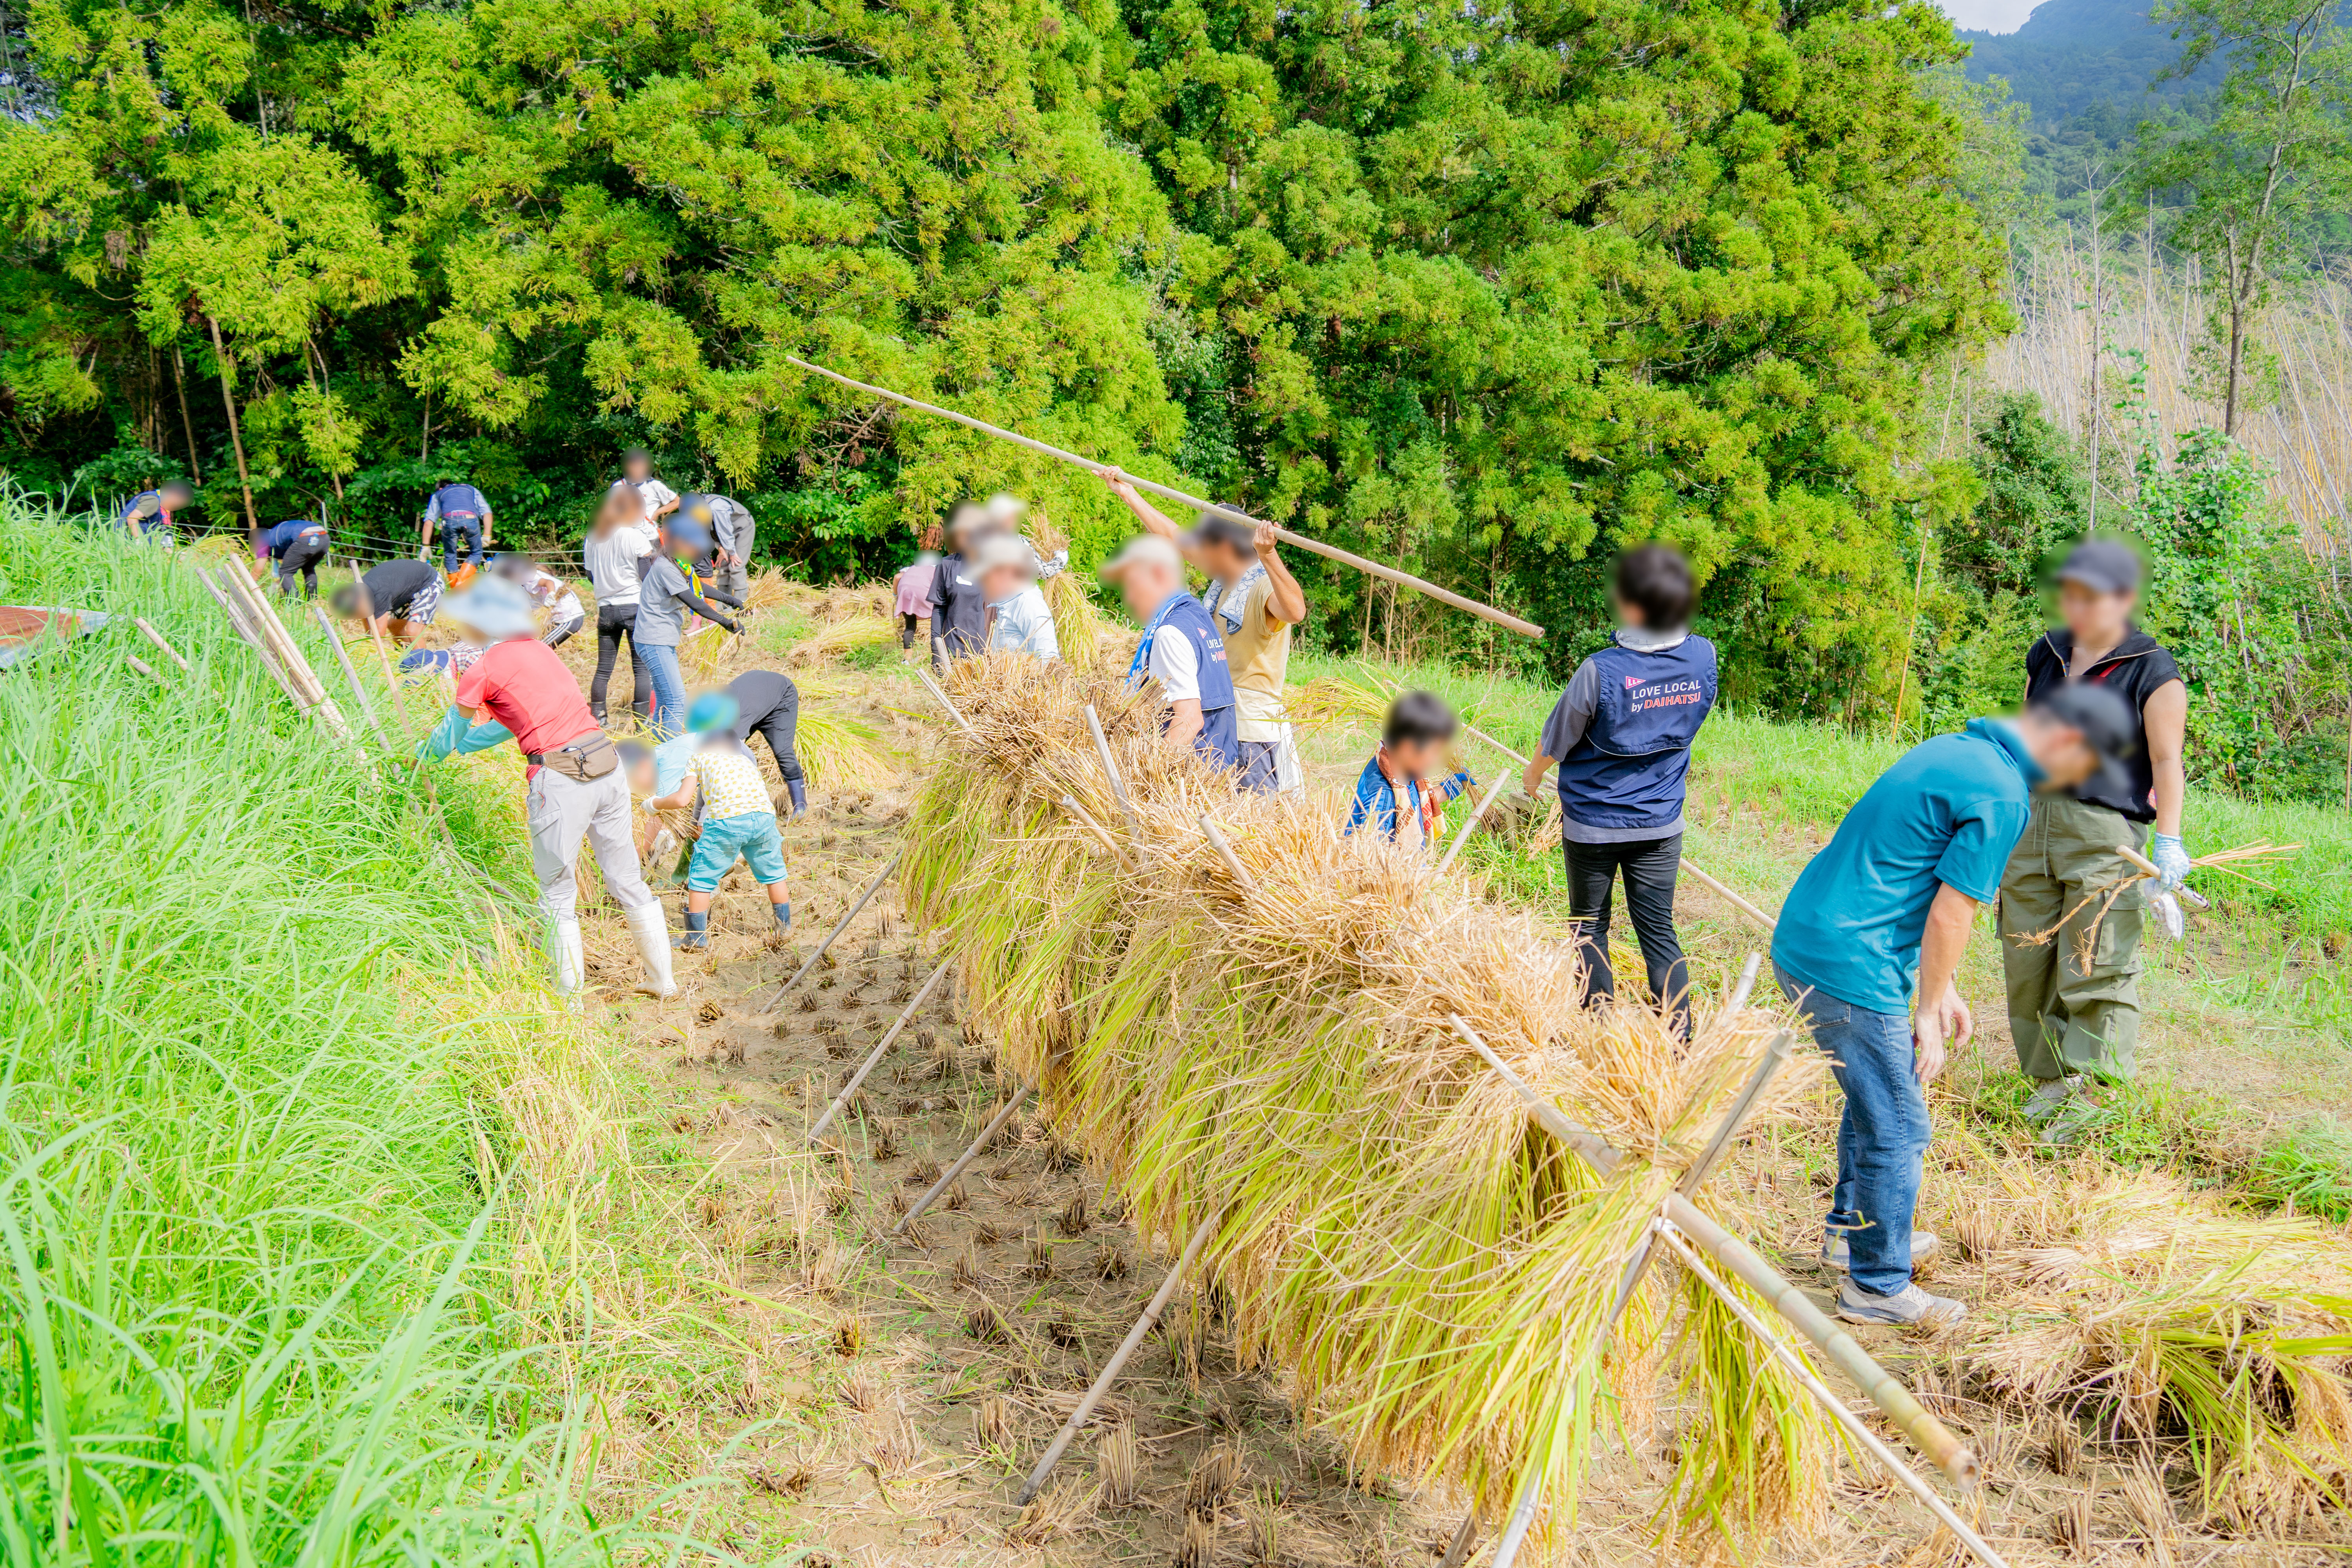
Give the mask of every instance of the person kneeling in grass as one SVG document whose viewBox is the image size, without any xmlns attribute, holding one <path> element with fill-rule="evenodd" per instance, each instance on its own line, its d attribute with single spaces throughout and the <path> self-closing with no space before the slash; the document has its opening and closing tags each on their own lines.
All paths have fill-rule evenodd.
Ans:
<svg viewBox="0 0 2352 1568">
<path fill-rule="evenodd" d="M 373 567 L 363 574 L 364 605 L 361 584 L 346 583 L 333 589 L 329 601 L 337 614 L 364 625 L 372 613 L 375 628 L 405 644 L 416 642 L 424 628 L 432 625 L 443 595 L 443 579 L 427 562 L 394 559 Z"/>
<path fill-rule="evenodd" d="M 1347 830 L 1350 835 L 1366 823 L 1388 839 L 1424 852 L 1442 834 L 1444 806 L 1476 782 L 1465 770 L 1433 779 L 1444 769 L 1446 751 L 1459 729 L 1455 714 L 1443 700 L 1427 691 L 1409 690 L 1400 695 L 1386 717 L 1382 743 L 1360 775 Z"/>
<path fill-rule="evenodd" d="M 788 931 L 791 920 L 787 872 L 782 851 L 780 826 L 755 759 L 733 730 L 740 717 L 740 703 L 726 693 L 707 693 L 696 700 L 687 716 L 687 733 L 694 739 L 685 778 L 674 792 L 648 802 L 648 809 L 699 809 L 694 848 L 688 869 L 685 931 L 676 943 L 680 950 L 707 951 L 709 912 L 721 879 L 740 858 L 748 862 L 753 877 L 765 887 L 777 929 Z"/>
<path fill-rule="evenodd" d="M 1845 1099 L 1837 1140 L 1839 1172 L 1825 1225 L 1822 1263 L 1847 1273 L 1835 1310 L 1850 1322 L 1908 1324 L 1962 1314 L 1962 1302 L 1931 1295 L 1912 1281 L 1913 1263 L 1937 1245 L 1934 1235 L 1911 1228 L 1931 1130 L 1924 1089 L 1944 1068 L 1948 1042 L 1966 1044 L 1974 1021 L 1954 982 L 1977 910 L 2000 890 L 2003 870 L 2028 822 L 2033 790 L 2063 791 L 2121 771 L 2117 760 L 2135 745 L 2133 714 L 2111 689 L 2069 684 L 2042 697 L 2016 721 L 1983 718 L 1913 748 L 1869 788 L 1797 879 L 1780 911 L 1770 951 L 1781 990 L 1805 1016 Z"/>
</svg>

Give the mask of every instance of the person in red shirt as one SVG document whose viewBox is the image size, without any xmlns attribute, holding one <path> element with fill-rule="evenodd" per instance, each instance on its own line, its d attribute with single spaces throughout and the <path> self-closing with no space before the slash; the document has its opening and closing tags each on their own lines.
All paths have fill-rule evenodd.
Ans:
<svg viewBox="0 0 2352 1568">
<path fill-rule="evenodd" d="M 542 906 L 553 926 L 553 952 L 559 991 L 574 994 L 584 981 L 584 956 L 576 910 L 577 889 L 573 868 L 583 837 L 596 855 L 607 889 L 621 905 L 647 975 L 644 990 L 664 999 L 676 994 L 664 908 L 644 881 L 633 836 L 633 802 L 616 749 L 593 718 L 571 672 L 552 650 L 538 639 L 529 600 L 519 587 L 499 578 L 487 576 L 448 602 L 441 613 L 478 634 L 485 650 L 458 679 L 455 703 L 444 723 L 418 753 L 429 762 L 456 750 L 478 750 L 501 737 L 484 732 L 503 728 L 527 758 L 527 818 Z"/>
</svg>

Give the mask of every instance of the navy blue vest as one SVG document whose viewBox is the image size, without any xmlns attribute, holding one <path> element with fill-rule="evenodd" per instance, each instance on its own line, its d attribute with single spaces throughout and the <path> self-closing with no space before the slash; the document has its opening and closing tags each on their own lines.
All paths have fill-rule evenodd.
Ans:
<svg viewBox="0 0 2352 1568">
<path fill-rule="evenodd" d="M 476 488 L 468 484 L 456 483 L 441 488 L 433 498 L 439 502 L 438 519 L 445 523 L 455 518 L 470 518 L 477 521 L 488 510 L 487 503 Z"/>
<path fill-rule="evenodd" d="M 1203 723 L 1194 742 L 1195 750 L 1218 769 L 1230 771 L 1238 767 L 1240 755 L 1236 724 L 1235 697 L 1226 649 L 1204 606 L 1192 595 L 1180 592 L 1161 620 L 1154 637 L 1180 633 L 1193 642 Z"/>
<path fill-rule="evenodd" d="M 1717 654 L 1708 640 L 1693 635 L 1669 650 L 1644 653 L 1613 644 L 1591 656 L 1599 679 L 1595 710 L 1585 732 L 1559 766 L 1559 785 L 1564 815 L 1587 826 L 1613 829 L 1669 828 L 1682 816 L 1690 744 L 1717 699 Z"/>
</svg>

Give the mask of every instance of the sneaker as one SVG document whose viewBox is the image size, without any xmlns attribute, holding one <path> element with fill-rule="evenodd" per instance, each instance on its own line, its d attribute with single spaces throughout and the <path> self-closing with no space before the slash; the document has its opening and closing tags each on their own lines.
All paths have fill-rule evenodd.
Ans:
<svg viewBox="0 0 2352 1568">
<path fill-rule="evenodd" d="M 1966 1304 L 1957 1300 L 1934 1296 L 1915 1283 L 1908 1284 L 1898 1293 L 1880 1296 L 1848 1280 L 1842 1286 L 1836 1304 L 1836 1316 L 1848 1322 L 1908 1326 L 1933 1321 L 1948 1325 L 1967 1315 Z"/>
<path fill-rule="evenodd" d="M 2024 1102 L 2023 1114 L 2029 1124 L 2037 1127 L 2049 1121 L 2084 1090 L 2087 1082 L 2084 1075 L 2074 1074 L 2040 1082 Z"/>
<path fill-rule="evenodd" d="M 1819 1258 L 1824 1266 L 1839 1272 L 1846 1272 L 1850 1267 L 1850 1247 L 1847 1235 L 1842 1231 L 1826 1233 Z M 1931 1231 L 1914 1229 L 1911 1234 L 1911 1260 L 1915 1263 L 1934 1254 L 1941 1245 L 1938 1236 Z"/>
</svg>

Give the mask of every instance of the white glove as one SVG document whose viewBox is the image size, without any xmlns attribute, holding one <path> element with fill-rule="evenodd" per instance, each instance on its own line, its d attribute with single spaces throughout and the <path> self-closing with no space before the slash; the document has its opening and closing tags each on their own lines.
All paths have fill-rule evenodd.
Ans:
<svg viewBox="0 0 2352 1568">
<path fill-rule="evenodd" d="M 2183 937 L 2185 928 L 2183 912 L 2178 899 L 2171 891 L 2159 889 L 2147 898 L 2148 906 L 2155 911 L 2170 939 L 2177 941 Z"/>
<path fill-rule="evenodd" d="M 2160 872 L 2159 891 L 2169 893 L 2180 888 L 2190 869 L 2190 861 L 2180 837 L 2157 833 L 2151 837 L 2148 858 Z"/>
<path fill-rule="evenodd" d="M 679 847 L 679 839 L 665 826 L 656 830 L 651 844 L 651 858 L 659 861 L 676 853 Z"/>
</svg>

